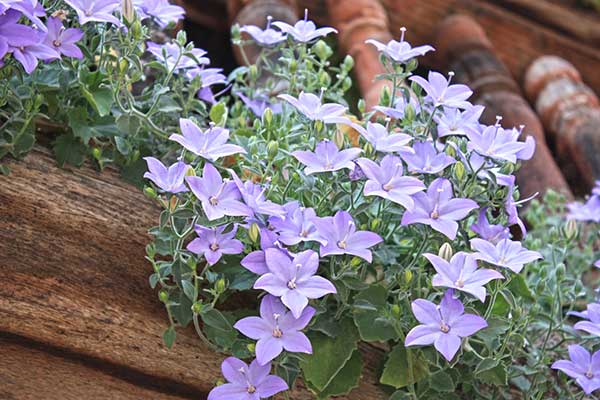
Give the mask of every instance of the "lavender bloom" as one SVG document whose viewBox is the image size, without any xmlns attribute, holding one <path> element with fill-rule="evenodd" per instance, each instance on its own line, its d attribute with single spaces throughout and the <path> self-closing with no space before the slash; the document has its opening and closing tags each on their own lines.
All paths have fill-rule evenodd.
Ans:
<svg viewBox="0 0 600 400">
<path fill-rule="evenodd" d="M 600 180 L 598 180 L 595 182 L 595 186 L 596 185 L 592 191 L 592 195 L 600 196 Z"/>
<path fill-rule="evenodd" d="M 579 316 L 588 320 L 589 321 L 581 321 L 575 324 L 574 328 L 578 330 L 582 330 L 592 335 L 599 336 L 600 338 L 600 304 L 596 303 L 591 303 L 590 305 L 589 303 L 584 317 L 580 312 L 578 316 Z"/>
<path fill-rule="evenodd" d="M 237 225 L 234 225 L 233 229 L 227 233 L 223 233 L 226 225 L 218 227 L 208 228 L 200 225 L 196 225 L 195 230 L 198 236 L 187 245 L 187 250 L 197 254 L 202 254 L 209 265 L 214 265 L 219 261 L 223 254 L 240 254 L 243 250 L 244 246 L 241 241 L 234 238 L 237 232 Z"/>
<path fill-rule="evenodd" d="M 267 47 L 271 47 L 285 40 L 286 36 L 280 32 L 275 30 L 270 27 L 272 19 L 272 16 L 267 16 L 267 24 L 264 30 L 254 25 L 245 25 L 240 28 L 240 32 L 244 32 L 251 36 L 255 42 L 262 46 Z"/>
<path fill-rule="evenodd" d="M 271 397 L 280 392 L 288 390 L 288 386 L 282 378 L 274 375 L 269 375 L 271 368 L 271 364 L 260 365 L 259 361 L 255 360 L 249 366 L 242 361 L 234 357 L 230 357 L 225 359 L 221 366 L 222 372 L 228 383 L 213 388 L 209 394 L 207 400 L 257 400 Z"/>
<path fill-rule="evenodd" d="M 163 63 L 168 70 L 176 73 L 182 70 L 193 69 L 198 67 L 198 65 L 207 65 L 211 62 L 207 57 L 203 57 L 208 53 L 202 49 L 195 48 L 190 51 L 194 58 L 185 55 L 181 55 L 181 50 L 177 43 L 169 43 L 159 44 L 152 42 L 147 42 L 147 50 L 156 57 L 159 62 Z"/>
<path fill-rule="evenodd" d="M 471 255 L 464 252 L 458 252 L 453 256 L 449 262 L 442 258 L 436 255 L 427 253 L 423 255 L 430 261 L 437 273 L 432 280 L 433 287 L 444 287 L 456 289 L 470 294 L 478 298 L 481 302 L 485 302 L 486 292 L 485 284 L 495 279 L 503 279 L 503 275 L 498 272 L 490 269 L 479 269 L 475 258 Z"/>
<path fill-rule="evenodd" d="M 14 5 L 22 2 L 22 0 L 0 0 L 0 16 L 4 15 L 8 10 L 14 7 Z"/>
<path fill-rule="evenodd" d="M 12 9 L 7 9 L 5 13 L 0 14 L 0 60 L 11 49 L 35 45 L 40 42 L 40 35 L 43 35 L 33 28 L 17 23 L 21 17 L 21 13 Z"/>
<path fill-rule="evenodd" d="M 280 297 L 284 305 L 289 308 L 295 318 L 301 318 L 302 312 L 306 307 L 309 299 L 314 299 L 322 297 L 330 293 L 336 293 L 336 289 L 331 282 L 324 278 L 316 275 L 319 264 L 318 254 L 311 250 L 307 250 L 298 254 L 292 259 L 279 250 L 268 248 L 265 252 L 265 258 L 269 272 L 261 276 L 254 284 L 254 289 L 262 289 L 275 296 Z"/>
<path fill-rule="evenodd" d="M 452 240 L 456 237 L 458 226 L 457 221 L 464 218 L 474 209 L 478 208 L 477 203 L 469 199 L 453 198 L 453 192 L 451 184 L 447 179 L 442 178 L 438 178 L 431 183 L 426 193 L 421 192 L 413 195 L 415 206 L 413 209 L 406 210 L 402 218 L 401 225 L 407 225 L 417 223 L 429 225 L 435 230 L 445 235 Z"/>
<path fill-rule="evenodd" d="M 239 153 L 247 153 L 242 147 L 235 145 L 226 143 L 229 138 L 229 130 L 219 127 L 212 126 L 204 132 L 190 119 L 180 118 L 180 129 L 183 135 L 173 134 L 168 138 L 180 144 L 185 148 L 195 154 L 210 161 L 214 161 L 223 157 Z"/>
<path fill-rule="evenodd" d="M 241 194 L 245 204 L 255 213 L 258 214 L 282 216 L 285 212 L 282 206 L 272 202 L 264 197 L 264 192 L 267 190 L 261 186 L 250 181 L 242 182 L 233 170 L 229 170 L 230 173 L 237 187 Z"/>
<path fill-rule="evenodd" d="M 377 151 L 387 153 L 398 152 L 409 153 L 413 153 L 413 150 L 407 144 L 412 140 L 412 136 L 402 133 L 389 133 L 386 127 L 378 123 L 374 123 L 368 122 L 366 130 L 361 126 L 357 124 L 353 124 L 353 126 L 373 147 Z"/>
<path fill-rule="evenodd" d="M 437 72 L 430 71 L 427 80 L 419 76 L 413 76 L 408 79 L 415 82 L 425 90 L 428 95 L 428 97 L 433 103 L 435 108 L 442 106 L 446 107 L 463 108 L 469 108 L 472 106 L 467 100 L 473 93 L 466 85 L 460 84 L 450 85 L 450 79 L 447 80 L 443 75 Z M 453 76 L 451 73 L 450 78 Z"/>
<path fill-rule="evenodd" d="M 53 49 L 57 52 L 65 56 L 79 59 L 83 58 L 83 54 L 79 47 L 75 44 L 83 37 L 83 33 L 80 29 L 72 28 L 65 29 L 60 18 L 50 17 L 47 21 L 47 25 L 48 31 L 44 41 L 45 45 Z"/>
<path fill-rule="evenodd" d="M 75 10 L 78 16 L 79 22 L 82 26 L 83 25 L 89 22 L 103 22 L 112 23 L 118 26 L 121 26 L 121 21 L 112 14 L 120 7 L 120 0 L 65 0 L 65 2 Z"/>
<path fill-rule="evenodd" d="M 436 174 L 442 171 L 450 165 L 456 162 L 456 160 L 442 151 L 438 152 L 435 147 L 434 143 L 430 141 L 423 142 L 415 142 L 412 147 L 414 152 L 413 154 L 403 153 L 402 157 L 407 164 L 409 171 L 416 172 L 427 174 Z"/>
<path fill-rule="evenodd" d="M 535 251 L 531 251 L 524 248 L 520 242 L 507 239 L 503 239 L 495 245 L 483 239 L 475 238 L 470 241 L 472 249 L 478 252 L 474 254 L 475 258 L 500 267 L 507 268 L 516 273 L 518 273 L 522 270 L 524 265 L 542 258 L 541 254 Z"/>
<path fill-rule="evenodd" d="M 224 182 L 216 168 L 212 164 L 206 163 L 204 167 L 202 177 L 193 176 L 189 176 L 185 178 L 190 188 L 196 197 L 201 201 L 202 207 L 209 221 L 216 220 L 225 216 L 252 216 L 252 210 L 238 200 L 242 197 L 234 182 Z"/>
<path fill-rule="evenodd" d="M 510 238 L 510 233 L 508 228 L 502 225 L 498 224 L 494 225 L 490 224 L 487 218 L 486 212 L 488 208 L 487 206 L 480 210 L 480 211 L 477 223 L 471 225 L 471 230 L 479 235 L 483 239 L 493 244 L 497 244 L 501 240 Z"/>
<path fill-rule="evenodd" d="M 262 116 L 267 108 L 270 108 L 273 114 L 277 114 L 281 113 L 282 109 L 281 104 L 271 104 L 268 100 L 259 98 L 250 99 L 242 93 L 238 92 L 233 94 L 238 96 L 251 111 L 258 117 L 262 117 Z"/>
<path fill-rule="evenodd" d="M 273 24 L 282 31 L 292 36 L 298 42 L 303 43 L 307 43 L 317 38 L 325 36 L 331 33 L 337 33 L 336 29 L 329 27 L 325 27 L 317 29 L 315 23 L 312 21 L 308 20 L 308 10 L 305 8 L 304 20 L 297 21 L 294 26 L 280 21 L 273 22 Z"/>
<path fill-rule="evenodd" d="M 472 131 L 466 132 L 469 139 L 468 148 L 475 151 L 484 156 L 499 160 L 503 160 L 516 163 L 517 159 L 527 160 L 531 158 L 535 149 L 535 141 L 532 136 L 528 136 L 525 142 L 518 141 L 518 137 L 522 134 L 519 130 L 514 129 L 510 130 L 504 129 L 498 125 L 485 127 L 482 132 Z"/>
<path fill-rule="evenodd" d="M 412 48 L 408 42 L 404 41 L 404 36 L 407 28 L 401 27 L 401 37 L 400 41 L 390 40 L 386 45 L 373 39 L 366 40 L 365 43 L 372 44 L 381 52 L 394 61 L 400 63 L 404 63 L 415 57 L 425 55 L 427 52 L 436 50 L 431 46 L 425 45 Z"/>
<path fill-rule="evenodd" d="M 452 289 L 448 289 L 445 294 L 439 306 L 425 299 L 418 299 L 412 302 L 412 310 L 416 318 L 421 324 L 410 330 L 406 337 L 405 346 L 429 345 L 433 344 L 437 351 L 441 353 L 448 361 L 452 360 L 461 346 L 461 339 L 472 335 L 488 326 L 487 322 L 482 317 L 472 314 L 465 314 L 463 305 L 459 300 L 454 298 Z"/>
<path fill-rule="evenodd" d="M 583 390 L 588 395 L 600 388 L 600 350 L 591 355 L 586 349 L 578 345 L 571 345 L 568 347 L 570 360 L 560 360 L 553 363 L 552 368 L 560 370 L 570 377 L 576 380 L 576 382 Z"/>
<path fill-rule="evenodd" d="M 417 115 L 420 113 L 420 105 L 418 101 L 415 97 L 410 97 L 408 104 L 403 96 L 399 96 L 396 101 L 393 108 L 392 107 L 378 106 L 372 108 L 376 110 L 391 118 L 397 119 L 399 120 L 404 118 L 405 114 L 405 108 L 410 104 L 415 111 Z"/>
<path fill-rule="evenodd" d="M 514 200 L 515 177 L 512 175 L 508 176 L 504 176 L 502 180 L 498 178 L 498 184 L 505 186 L 508 186 L 508 190 L 507 197 L 505 204 L 505 210 L 508 216 L 508 223 L 511 225 L 518 225 L 521 230 L 523 237 L 526 235 L 527 231 L 524 222 L 520 218 L 518 214 L 518 210 L 517 206 L 535 197 L 538 194 L 535 194 L 529 198 L 518 201 L 518 202 Z"/>
<path fill-rule="evenodd" d="M 170 4 L 168 0 L 134 0 L 133 3 L 137 12 L 139 15 L 141 20 L 148 18 L 154 18 L 161 28 L 165 28 L 168 24 L 172 22 L 176 23 L 184 17 L 185 11 L 182 7 Z"/>
<path fill-rule="evenodd" d="M 569 211 L 568 218 L 570 219 L 587 222 L 593 222 L 600 223 L 600 195 L 594 195 L 589 198 L 585 203 L 576 202 L 567 204 Z"/>
<path fill-rule="evenodd" d="M 33 23 L 36 27 L 45 32 L 47 29 L 43 22 L 41 21 L 39 17 L 46 17 L 46 11 L 41 3 L 37 0 L 22 0 L 15 2 L 10 2 L 11 4 L 10 8 L 11 8 L 20 12 Z"/>
<path fill-rule="evenodd" d="M 279 238 L 277 234 L 267 229 L 260 229 L 260 244 L 261 250 L 257 250 L 250 253 L 241 260 L 240 264 L 245 268 L 258 275 L 263 275 L 269 272 L 265 258 L 265 250 L 272 248 L 282 251 L 283 254 L 287 256 L 293 256 L 293 254 L 286 250 L 279 241 Z"/>
<path fill-rule="evenodd" d="M 594 263 L 594 266 L 598 268 L 600 268 L 600 259 Z"/>
<path fill-rule="evenodd" d="M 149 171 L 144 174 L 144 178 L 149 179 L 155 183 L 158 187 L 166 192 L 174 193 L 187 192 L 188 190 L 184 183 L 185 176 L 190 167 L 183 162 L 180 161 L 167 168 L 162 162 L 155 158 L 151 157 L 145 157 L 144 159 L 147 163 Z"/>
<path fill-rule="evenodd" d="M 284 218 L 275 218 L 268 220 L 279 235 L 279 240 L 286 245 L 292 246 L 302 242 L 316 241 L 321 244 L 327 244 L 317 231 L 313 221 L 316 217 L 314 209 L 301 207 L 295 201 L 295 208 L 288 211 Z"/>
<path fill-rule="evenodd" d="M 445 108 L 443 113 L 434 117 L 438 124 L 437 130 L 439 138 L 452 135 L 465 136 L 469 133 L 479 134 L 479 119 L 484 111 L 484 107 L 477 105 L 466 109 L 465 112 L 455 108 Z"/>
<path fill-rule="evenodd" d="M 322 121 L 325 123 L 339 123 L 353 126 L 351 119 L 343 116 L 346 111 L 347 107 L 334 103 L 321 104 L 321 98 L 311 93 L 301 92 L 297 99 L 287 94 L 282 94 L 277 97 L 286 101 L 292 105 L 308 118 L 314 121 Z"/>
<path fill-rule="evenodd" d="M 315 309 L 309 306 L 304 309 L 299 318 L 294 317 L 284 306 L 278 298 L 268 295 L 262 299 L 260 307 L 260 317 L 248 317 L 241 319 L 233 327 L 246 336 L 257 341 L 256 346 L 256 358 L 259 364 L 264 365 L 276 358 L 284 350 L 291 352 L 298 352 L 312 354 L 312 347 L 310 341 L 301 330 L 305 328 L 315 314 Z"/>
<path fill-rule="evenodd" d="M 342 169 L 354 169 L 354 163 L 352 162 L 363 150 L 356 148 L 352 148 L 340 151 L 337 146 L 333 141 L 325 140 L 317 144 L 317 145 L 314 153 L 309 151 L 295 151 L 291 153 L 297 160 L 306 166 L 304 170 L 305 174 L 309 175 L 314 173 L 329 172 L 333 172 Z"/>
<path fill-rule="evenodd" d="M 199 77 L 201 81 L 202 89 L 218 84 L 227 84 L 227 79 L 225 75 L 221 73 L 223 69 L 217 68 L 191 68 L 186 73 L 186 77 L 191 80 L 195 78 L 195 77 Z"/>
<path fill-rule="evenodd" d="M 381 160 L 380 165 L 366 158 L 361 158 L 356 161 L 368 179 L 363 190 L 365 196 L 378 196 L 387 199 L 404 207 L 410 209 L 414 207 L 414 201 L 410 196 L 425 189 L 425 185 L 418 178 L 403 176 L 403 168 L 401 159 L 397 156 L 387 155 Z"/>
<path fill-rule="evenodd" d="M 17 47 L 12 47 L 10 51 L 15 59 L 21 63 L 26 73 L 31 74 L 38 64 L 38 60 L 47 61 L 59 58 L 60 54 L 53 48 L 49 47 L 43 43 L 46 33 L 37 30 L 34 35 L 36 41 L 34 44 L 30 44 Z"/>
<path fill-rule="evenodd" d="M 380 243 L 384 240 L 375 233 L 368 231 L 357 231 L 356 226 L 351 216 L 348 212 L 340 210 L 332 217 L 317 218 L 313 222 L 316 227 L 318 232 L 328 243 L 320 246 L 320 252 L 321 256 L 349 254 L 359 257 L 371 264 L 372 258 L 372 252 L 368 249 Z"/>
</svg>

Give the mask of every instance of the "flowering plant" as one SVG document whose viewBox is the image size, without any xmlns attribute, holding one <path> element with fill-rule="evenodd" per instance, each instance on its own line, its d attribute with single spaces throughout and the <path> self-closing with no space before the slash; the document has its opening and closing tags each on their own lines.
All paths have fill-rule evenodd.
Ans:
<svg viewBox="0 0 600 400">
<path fill-rule="evenodd" d="M 168 138 L 180 146 L 178 154 L 164 157 L 171 165 L 149 157 L 146 193 L 163 207 L 158 225 L 150 230 L 155 240 L 147 246 L 147 257 L 153 268 L 149 285 L 159 288 L 159 298 L 165 305 L 170 323 L 162 338 L 169 348 L 176 340 L 176 328 L 193 324 L 201 340 L 210 347 L 232 354 L 221 365 L 225 380 L 209 394 L 209 400 L 268 398 L 292 388 L 299 376 L 318 399 L 345 394 L 358 385 L 364 366 L 358 343 L 363 341 L 388 350 L 379 379 L 391 399 L 476 398 L 541 398 L 550 393 L 558 398 L 575 398 L 577 391 L 563 375 L 556 375 L 550 367 L 564 371 L 590 395 L 600 385 L 598 351 L 598 312 L 596 304 L 577 314 L 586 320 L 570 328 L 568 311 L 579 309 L 596 295 L 581 279 L 596 260 L 592 251 L 595 231 L 579 231 L 574 220 L 565 225 L 560 215 L 564 204 L 556 194 L 550 194 L 543 205 L 533 201 L 527 215 L 533 231 L 528 234 L 518 214 L 519 196 L 513 173 L 523 160 L 531 158 L 536 144 L 530 136 L 519 142 L 523 129 L 483 125 L 478 121 L 483 109 L 468 102 L 472 90 L 437 72 L 430 72 L 427 79 L 413 74 L 418 66 L 414 57 L 433 50 L 430 46 L 411 47 L 403 38 L 386 44 L 370 41 L 380 52 L 390 86 L 382 93 L 380 105 L 369 111 L 361 100 L 351 113 L 344 96 L 351 85 L 352 58 L 346 57 L 338 68 L 329 62 L 333 52 L 322 38 L 335 32 L 334 28 L 318 28 L 306 17 L 293 25 L 269 19 L 266 30 L 252 25 L 233 29 L 233 39 L 243 53 L 247 39 L 262 47 L 255 62 L 232 73 L 231 97 L 212 107 L 209 120 L 196 115 L 180 119 L 179 130 Z M 586 220 L 597 218 L 598 188 L 586 205 L 571 205 L 573 217 Z M 565 352 L 565 342 L 577 343 L 568 349 L 572 360 L 557 361 Z M 237 292 L 249 292 L 241 307 Z"/>
<path fill-rule="evenodd" d="M 145 164 L 142 157 L 146 155 L 165 155 L 176 146 L 167 140 L 170 132 L 175 129 L 180 116 L 204 119 L 208 117 L 208 108 L 215 102 L 211 86 L 226 83 L 226 77 L 220 73 L 220 69 L 208 68 L 209 61 L 204 52 L 186 41 L 186 33 L 180 32 L 171 40 L 161 29 L 171 32 L 184 13 L 183 9 L 164 0 L 74 0 L 54 1 L 24 0 L 1 0 L 0 6 L 0 158 L 8 154 L 18 158 L 24 156 L 34 144 L 36 130 L 42 130 L 53 136 L 53 147 L 59 166 L 67 163 L 79 166 L 89 155 L 100 169 L 109 163 L 118 164 L 125 177 L 140 184 Z"/>
</svg>

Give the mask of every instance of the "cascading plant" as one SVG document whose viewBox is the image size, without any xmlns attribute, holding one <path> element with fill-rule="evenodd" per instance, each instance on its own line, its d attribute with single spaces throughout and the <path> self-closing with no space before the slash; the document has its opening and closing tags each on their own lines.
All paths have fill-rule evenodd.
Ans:
<svg viewBox="0 0 600 400">
<path fill-rule="evenodd" d="M 149 282 L 165 305 L 170 323 L 162 338 L 169 348 L 176 342 L 176 328 L 193 324 L 201 340 L 209 347 L 231 354 L 222 364 L 224 380 L 209 393 L 209 400 L 268 398 L 293 388 L 299 376 L 318 399 L 345 394 L 358 385 L 364 365 L 358 342 L 376 343 L 388 350 L 379 375 L 383 395 L 393 399 L 500 399 L 582 398 L 600 386 L 598 309 L 593 303 L 577 315 L 585 319 L 571 328 L 569 313 L 594 300 L 594 278 L 584 281 L 598 255 L 594 255 L 596 231 L 579 229 L 573 218 L 598 221 L 598 188 L 584 206 L 571 206 L 571 222 L 563 222 L 564 199 L 551 192 L 542 204 L 535 200 L 528 208 L 529 235 L 518 214 L 519 196 L 513 173 L 533 155 L 535 143 L 531 137 L 519 142 L 523 130 L 479 123 L 483 107 L 470 104 L 471 89 L 437 72 L 430 72 L 427 79 L 413 74 L 418 66 L 414 57 L 434 50 L 430 46 L 412 47 L 403 39 L 386 43 L 369 41 L 379 49 L 390 87 L 382 93 L 380 104 L 369 111 L 360 100 L 353 116 L 344 98 L 351 85 L 352 58 L 346 57 L 339 67 L 330 64 L 332 51 L 322 38 L 336 31 L 332 28 L 317 28 L 307 15 L 294 25 L 269 19 L 266 30 L 255 26 L 233 27 L 233 41 L 242 48 L 250 40 L 263 48 L 255 60 L 231 74 L 231 96 L 211 108 L 210 120 L 191 116 L 179 120 L 179 130 L 169 138 L 180 145 L 178 153 L 164 159 L 147 158 L 149 183 L 144 192 L 163 206 L 158 225 L 150 230 L 155 240 L 147 246 L 147 258 L 154 269 Z M 584 389 L 580 393 L 566 376 L 550 367 L 563 371 Z M 238 292 L 248 292 L 243 305 L 236 300 Z M 560 361 L 569 342 L 570 361 Z"/>
</svg>

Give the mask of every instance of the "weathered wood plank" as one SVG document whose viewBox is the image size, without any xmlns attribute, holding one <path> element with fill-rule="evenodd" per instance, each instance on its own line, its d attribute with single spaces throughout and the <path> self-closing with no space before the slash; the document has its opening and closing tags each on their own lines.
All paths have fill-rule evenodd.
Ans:
<svg viewBox="0 0 600 400">
<path fill-rule="evenodd" d="M 174 349 L 168 350 L 162 344 L 161 335 L 167 320 L 163 307 L 149 287 L 147 280 L 150 268 L 144 260 L 144 248 L 149 238 L 146 231 L 156 220 L 159 210 L 135 188 L 121 181 L 114 171 L 97 172 L 88 167 L 77 169 L 60 169 L 46 149 L 36 148 L 21 162 L 7 162 L 12 170 L 10 177 L 0 176 L 0 265 L 5 281 L 0 287 L 0 331 L 19 336 L 95 360 L 128 369 L 133 373 L 153 377 L 160 382 L 166 393 L 180 393 L 202 399 L 220 377 L 220 365 L 224 355 L 209 351 L 196 337 L 193 331 L 179 331 Z M 384 398 L 376 387 L 375 366 L 366 366 L 361 387 L 353 392 L 349 398 L 360 400 Z M 301 386 L 292 392 L 291 399 L 312 399 L 311 395 Z M 380 354 L 373 350 L 368 358 L 379 358 Z"/>
</svg>

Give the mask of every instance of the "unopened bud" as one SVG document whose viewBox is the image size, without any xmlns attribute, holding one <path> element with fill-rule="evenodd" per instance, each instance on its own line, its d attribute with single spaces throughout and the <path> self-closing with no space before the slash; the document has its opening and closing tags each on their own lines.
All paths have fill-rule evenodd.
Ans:
<svg viewBox="0 0 600 400">
<path fill-rule="evenodd" d="M 172 196 L 170 199 L 169 206 L 170 211 L 173 212 L 174 212 L 178 204 L 178 199 L 176 196 Z"/>
<path fill-rule="evenodd" d="M 166 303 L 168 300 L 168 296 L 169 298 L 168 292 L 166 290 L 163 290 L 159 291 L 159 300 L 164 303 Z"/>
<path fill-rule="evenodd" d="M 279 149 L 279 145 L 277 141 L 270 141 L 267 146 L 267 152 L 269 159 L 273 159 L 277 154 Z"/>
<path fill-rule="evenodd" d="M 572 240 L 577 237 L 578 233 L 578 228 L 577 223 L 575 220 L 571 219 L 570 220 L 569 219 L 564 227 L 563 232 L 565 236 L 566 239 L 571 240 Z"/>
<path fill-rule="evenodd" d="M 401 315 L 400 314 L 401 310 L 399 305 L 395 304 L 391 307 L 391 312 L 394 317 L 397 318 Z"/>
<path fill-rule="evenodd" d="M 412 104 L 407 104 L 404 110 L 404 115 L 407 120 L 410 121 L 414 120 L 416 116 L 416 112 Z"/>
<path fill-rule="evenodd" d="M 342 90 L 344 91 L 348 91 L 352 86 L 352 80 L 350 77 L 346 77 L 343 82 L 342 85 Z"/>
<path fill-rule="evenodd" d="M 139 40 L 141 39 L 143 35 L 141 21 L 140 23 L 139 19 L 136 19 L 133 23 L 131 29 L 134 39 Z"/>
<path fill-rule="evenodd" d="M 291 74 L 295 73 L 297 69 L 297 62 L 295 60 L 291 60 L 289 64 L 289 70 Z"/>
<path fill-rule="evenodd" d="M 445 242 L 440 248 L 438 252 L 438 256 L 446 260 L 446 261 L 450 261 L 453 255 L 453 250 L 451 246 L 448 242 Z"/>
<path fill-rule="evenodd" d="M 343 61 L 343 67 L 346 71 L 350 71 L 354 66 L 354 60 L 352 56 L 348 55 L 347 54 Z"/>
<path fill-rule="evenodd" d="M 559 280 L 559 282 L 561 278 L 563 278 L 566 272 L 566 268 L 564 263 L 559 263 L 556 268 L 556 276 Z"/>
<path fill-rule="evenodd" d="M 377 218 L 376 218 L 372 220 L 370 224 L 370 229 L 373 231 L 377 230 L 381 223 L 381 219 Z"/>
<path fill-rule="evenodd" d="M 204 307 L 205 306 L 201 303 L 203 302 L 196 302 L 192 305 L 191 309 L 194 314 L 200 314 L 202 311 Z"/>
<path fill-rule="evenodd" d="M 358 257 L 353 257 L 350 263 L 352 267 L 357 267 L 362 263 L 362 259 Z"/>
<path fill-rule="evenodd" d="M 319 40 L 312 48 L 317 56 L 321 61 L 324 61 L 328 59 L 333 53 L 332 49 L 322 40 Z"/>
<path fill-rule="evenodd" d="M 268 128 L 271 126 L 273 118 L 273 111 L 270 109 L 272 108 L 266 108 L 262 116 L 263 124 Z"/>
<path fill-rule="evenodd" d="M 224 279 L 220 278 L 222 279 L 217 280 L 215 287 L 216 292 L 220 294 L 224 292 L 226 287 L 226 283 Z"/>
<path fill-rule="evenodd" d="M 247 345 L 247 348 L 250 353 L 254 354 L 256 349 L 256 345 L 253 343 L 251 343 Z"/>
<path fill-rule="evenodd" d="M 132 22 L 135 16 L 135 13 L 133 4 L 133 0 L 122 0 L 122 14 L 126 21 L 130 23 Z"/>
<path fill-rule="evenodd" d="M 333 140 L 337 147 L 341 149 L 342 148 L 343 148 L 345 141 L 345 136 L 343 132 L 339 129 L 335 132 Z"/>
<path fill-rule="evenodd" d="M 459 182 L 463 180 L 466 171 L 464 165 L 461 161 L 459 161 L 455 163 L 453 167 L 453 171 L 455 176 Z"/>
<path fill-rule="evenodd" d="M 257 243 L 259 238 L 260 229 L 257 223 L 252 223 L 249 229 L 248 230 L 248 235 L 250 239 L 253 243 Z"/>
<path fill-rule="evenodd" d="M 330 85 L 331 81 L 331 79 L 328 73 L 322 70 L 318 74 L 318 81 L 320 86 L 323 87 L 327 87 Z"/>
<path fill-rule="evenodd" d="M 363 148 L 365 155 L 369 155 L 373 153 L 374 149 L 371 143 L 367 142 L 363 147 Z"/>
<path fill-rule="evenodd" d="M 403 276 L 404 282 L 405 284 L 409 284 L 412 280 L 413 276 L 413 274 L 411 270 L 405 270 Z"/>
<path fill-rule="evenodd" d="M 323 121 L 319 120 L 316 120 L 315 123 L 315 127 L 317 132 L 321 132 L 323 130 L 324 126 L 324 125 Z"/>
<path fill-rule="evenodd" d="M 121 75 L 125 75 L 127 72 L 129 65 L 129 63 L 127 59 L 126 58 L 122 58 L 119 63 L 119 72 Z"/>
<path fill-rule="evenodd" d="M 100 160 L 102 153 L 100 149 L 99 148 L 95 148 L 92 150 L 92 154 L 95 160 Z"/>
<path fill-rule="evenodd" d="M 365 100 L 361 98 L 358 102 L 357 104 L 357 108 L 362 115 L 366 110 L 366 104 Z"/>
<path fill-rule="evenodd" d="M 249 76 L 251 81 L 256 81 L 258 77 L 258 69 L 256 65 L 254 64 L 249 67 Z"/>
<path fill-rule="evenodd" d="M 390 89 L 388 86 L 384 86 L 380 96 L 380 103 L 381 103 L 386 106 L 390 104 L 391 100 L 391 96 Z"/>
<path fill-rule="evenodd" d="M 147 197 L 151 199 L 156 199 L 157 195 L 156 191 L 151 187 L 147 186 L 144 188 L 144 192 Z"/>
</svg>

